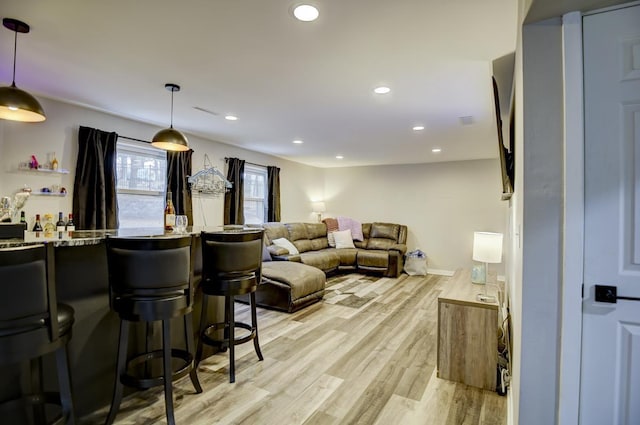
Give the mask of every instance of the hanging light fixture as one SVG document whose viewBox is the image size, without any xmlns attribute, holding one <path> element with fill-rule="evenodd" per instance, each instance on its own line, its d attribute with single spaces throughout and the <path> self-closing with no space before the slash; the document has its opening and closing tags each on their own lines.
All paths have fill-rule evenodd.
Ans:
<svg viewBox="0 0 640 425">
<path fill-rule="evenodd" d="M 0 87 L 0 118 L 9 120 L 27 122 L 40 122 L 46 119 L 43 109 L 39 102 L 30 94 L 16 87 L 15 79 L 17 41 L 17 33 L 28 33 L 30 29 L 29 25 L 21 21 L 10 18 L 3 18 L 3 26 L 14 32 L 14 50 L 13 73 L 13 78 L 11 86 L 5 87 Z"/>
<path fill-rule="evenodd" d="M 179 131 L 173 128 L 173 93 L 179 91 L 180 91 L 180 86 L 170 83 L 165 84 L 165 88 L 171 92 L 171 121 L 170 128 L 164 129 L 155 134 L 152 140 L 151 145 L 158 148 L 170 151 L 185 151 L 189 150 L 188 141 L 185 135 Z"/>
</svg>

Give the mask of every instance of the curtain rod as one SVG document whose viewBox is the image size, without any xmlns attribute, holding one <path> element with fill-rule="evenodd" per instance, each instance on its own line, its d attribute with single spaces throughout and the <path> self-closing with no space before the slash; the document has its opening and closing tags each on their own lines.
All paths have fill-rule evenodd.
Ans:
<svg viewBox="0 0 640 425">
<path fill-rule="evenodd" d="M 152 142 L 146 140 L 142 140 L 137 138 L 133 138 L 131 137 L 125 136 L 118 134 L 118 138 L 121 138 L 129 140 L 141 142 L 149 144 Z"/>
<path fill-rule="evenodd" d="M 245 163 L 248 164 L 256 166 L 264 167 L 267 168 L 268 166 L 261 164 L 256 163 L 248 161 L 245 160 Z M 225 162 L 227 162 L 232 158 L 227 157 L 225 157 Z"/>
</svg>

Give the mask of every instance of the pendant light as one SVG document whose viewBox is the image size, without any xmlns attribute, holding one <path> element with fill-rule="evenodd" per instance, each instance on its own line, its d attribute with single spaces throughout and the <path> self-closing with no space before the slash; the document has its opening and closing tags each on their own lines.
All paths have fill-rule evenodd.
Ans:
<svg viewBox="0 0 640 425">
<path fill-rule="evenodd" d="M 14 50 L 13 73 L 13 80 L 11 86 L 5 87 L 0 87 L 0 118 L 9 120 L 27 122 L 40 122 L 46 119 L 43 109 L 39 102 L 33 96 L 26 92 L 17 88 L 15 82 L 16 57 L 17 45 L 17 33 L 28 33 L 30 29 L 29 25 L 21 21 L 10 18 L 3 18 L 3 26 L 14 32 Z"/>
<path fill-rule="evenodd" d="M 180 86 L 170 83 L 165 84 L 165 88 L 171 92 L 171 121 L 170 128 L 164 129 L 155 134 L 151 143 L 152 146 L 165 150 L 172 151 L 185 151 L 189 150 L 188 141 L 186 137 L 179 131 L 173 128 L 173 93 L 180 90 Z"/>
</svg>

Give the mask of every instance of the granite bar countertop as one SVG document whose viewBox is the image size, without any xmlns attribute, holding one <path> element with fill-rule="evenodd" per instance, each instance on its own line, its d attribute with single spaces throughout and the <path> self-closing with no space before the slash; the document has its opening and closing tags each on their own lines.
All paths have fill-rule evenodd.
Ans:
<svg viewBox="0 0 640 425">
<path fill-rule="evenodd" d="M 35 234 L 29 233 L 26 238 L 0 239 L 0 248 L 4 248 L 24 246 L 46 243 L 53 243 L 55 247 L 97 245 L 108 237 L 165 237 L 182 236 L 188 234 L 199 234 L 203 231 L 210 232 L 225 232 L 254 231 L 260 229 L 255 227 L 251 227 L 226 229 L 222 226 L 190 226 L 182 233 L 172 231 L 168 231 L 163 228 L 110 229 L 102 230 L 78 230 L 74 231 L 69 235 L 65 231 L 61 238 L 57 232 L 54 238 L 35 237 Z"/>
</svg>

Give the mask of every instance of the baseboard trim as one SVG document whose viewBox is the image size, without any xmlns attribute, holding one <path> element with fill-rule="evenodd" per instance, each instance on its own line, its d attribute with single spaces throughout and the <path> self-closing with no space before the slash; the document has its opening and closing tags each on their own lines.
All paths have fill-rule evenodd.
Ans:
<svg viewBox="0 0 640 425">
<path fill-rule="evenodd" d="M 448 276 L 453 276 L 455 272 L 455 271 L 440 269 L 433 269 L 429 268 L 428 271 L 429 274 L 439 275 Z M 504 282 L 505 282 L 505 276 L 503 275 L 498 275 L 497 277 L 497 281 Z"/>
<path fill-rule="evenodd" d="M 429 267 L 428 272 L 430 274 L 448 276 L 453 276 L 455 272 L 454 271 L 439 269 L 430 269 Z"/>
</svg>

